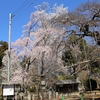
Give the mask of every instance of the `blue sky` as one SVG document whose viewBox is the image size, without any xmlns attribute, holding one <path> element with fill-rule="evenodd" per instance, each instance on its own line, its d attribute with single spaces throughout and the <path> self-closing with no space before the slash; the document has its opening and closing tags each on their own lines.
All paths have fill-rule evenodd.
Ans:
<svg viewBox="0 0 100 100">
<path fill-rule="evenodd" d="M 76 7 L 82 3 L 86 2 L 88 0 L 35 0 L 33 4 L 31 4 L 31 3 L 32 0 L 4 0 L 0 0 L 0 40 L 5 41 L 9 42 L 8 41 L 8 30 L 9 18 L 9 14 L 12 13 L 12 14 L 26 1 L 27 1 L 28 5 L 27 3 L 26 7 L 22 8 L 24 9 L 22 10 L 18 13 L 16 12 L 15 16 L 12 19 L 12 31 L 11 38 L 11 42 L 13 42 L 19 38 L 20 38 L 20 37 L 22 34 L 23 29 L 22 26 L 26 24 L 27 24 L 27 23 L 29 20 L 30 14 L 35 11 L 34 5 L 35 6 L 39 5 L 37 4 L 42 4 L 44 2 L 48 2 L 51 8 L 52 8 L 52 7 L 56 2 L 58 6 L 59 5 L 64 4 L 64 7 L 68 7 L 68 10 L 71 11 L 75 9 Z M 30 4 L 32 5 L 30 7 L 28 7 Z M 30 3 L 28 3 L 28 1 L 30 1 Z"/>
</svg>

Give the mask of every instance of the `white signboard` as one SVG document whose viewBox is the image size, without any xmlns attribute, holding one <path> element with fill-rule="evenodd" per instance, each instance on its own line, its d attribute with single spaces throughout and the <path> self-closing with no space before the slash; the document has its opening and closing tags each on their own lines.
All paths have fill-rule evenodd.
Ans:
<svg viewBox="0 0 100 100">
<path fill-rule="evenodd" d="M 13 96 L 14 94 L 14 85 L 4 85 L 3 88 L 3 96 Z"/>
</svg>

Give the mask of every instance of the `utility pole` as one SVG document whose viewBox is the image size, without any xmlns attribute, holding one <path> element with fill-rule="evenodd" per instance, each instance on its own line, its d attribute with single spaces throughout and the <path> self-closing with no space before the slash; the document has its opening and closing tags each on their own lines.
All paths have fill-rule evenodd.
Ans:
<svg viewBox="0 0 100 100">
<path fill-rule="evenodd" d="M 10 52 L 11 46 L 11 40 L 10 42 L 11 38 L 11 34 L 12 24 L 12 14 L 10 12 L 9 17 L 9 27 L 8 40 L 8 84 L 10 80 L 10 64 L 11 66 L 10 62 L 11 56 L 10 57 L 11 54 L 11 50 Z"/>
</svg>

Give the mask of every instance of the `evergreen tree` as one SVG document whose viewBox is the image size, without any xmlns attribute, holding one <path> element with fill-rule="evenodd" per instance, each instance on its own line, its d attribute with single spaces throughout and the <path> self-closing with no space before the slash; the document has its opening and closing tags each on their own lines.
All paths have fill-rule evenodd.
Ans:
<svg viewBox="0 0 100 100">
<path fill-rule="evenodd" d="M 6 54 L 4 53 L 8 48 L 8 43 L 3 41 L 0 41 L 0 69 L 2 66 L 2 62 L 3 56 Z"/>
</svg>

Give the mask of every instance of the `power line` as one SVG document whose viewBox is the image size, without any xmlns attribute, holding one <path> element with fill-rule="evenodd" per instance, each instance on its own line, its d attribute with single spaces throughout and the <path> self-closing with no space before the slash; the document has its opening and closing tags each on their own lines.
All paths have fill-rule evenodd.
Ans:
<svg viewBox="0 0 100 100">
<path fill-rule="evenodd" d="M 27 6 L 27 4 L 32 0 L 27 1 L 27 0 L 16 10 L 15 11 L 13 14 L 13 17 L 17 14 L 26 6 Z"/>
<path fill-rule="evenodd" d="M 24 4 L 28 1 L 27 0 L 18 8 L 16 8 L 18 9 L 14 11 L 13 14 L 17 12 L 20 8 L 23 8 L 21 7 L 25 5 Z"/>
<path fill-rule="evenodd" d="M 31 2 L 30 3 L 28 2 L 27 5 L 24 5 L 24 7 L 22 7 L 19 11 L 17 11 L 16 16 L 20 11 L 22 11 L 14 20 L 13 22 L 18 18 L 19 18 L 19 16 L 21 16 L 34 3 L 35 0 Z M 14 17 L 15 15 L 13 16 Z M 29 3 L 29 4 L 28 3 Z M 26 7 L 26 8 L 25 7 Z M 25 9 L 24 8 L 25 8 Z M 22 10 L 23 10 L 23 11 Z"/>
<path fill-rule="evenodd" d="M 18 16 L 21 16 L 30 6 L 34 3 L 30 3 L 19 15 L 15 18 L 13 22 L 18 18 L 20 17 Z"/>
</svg>

